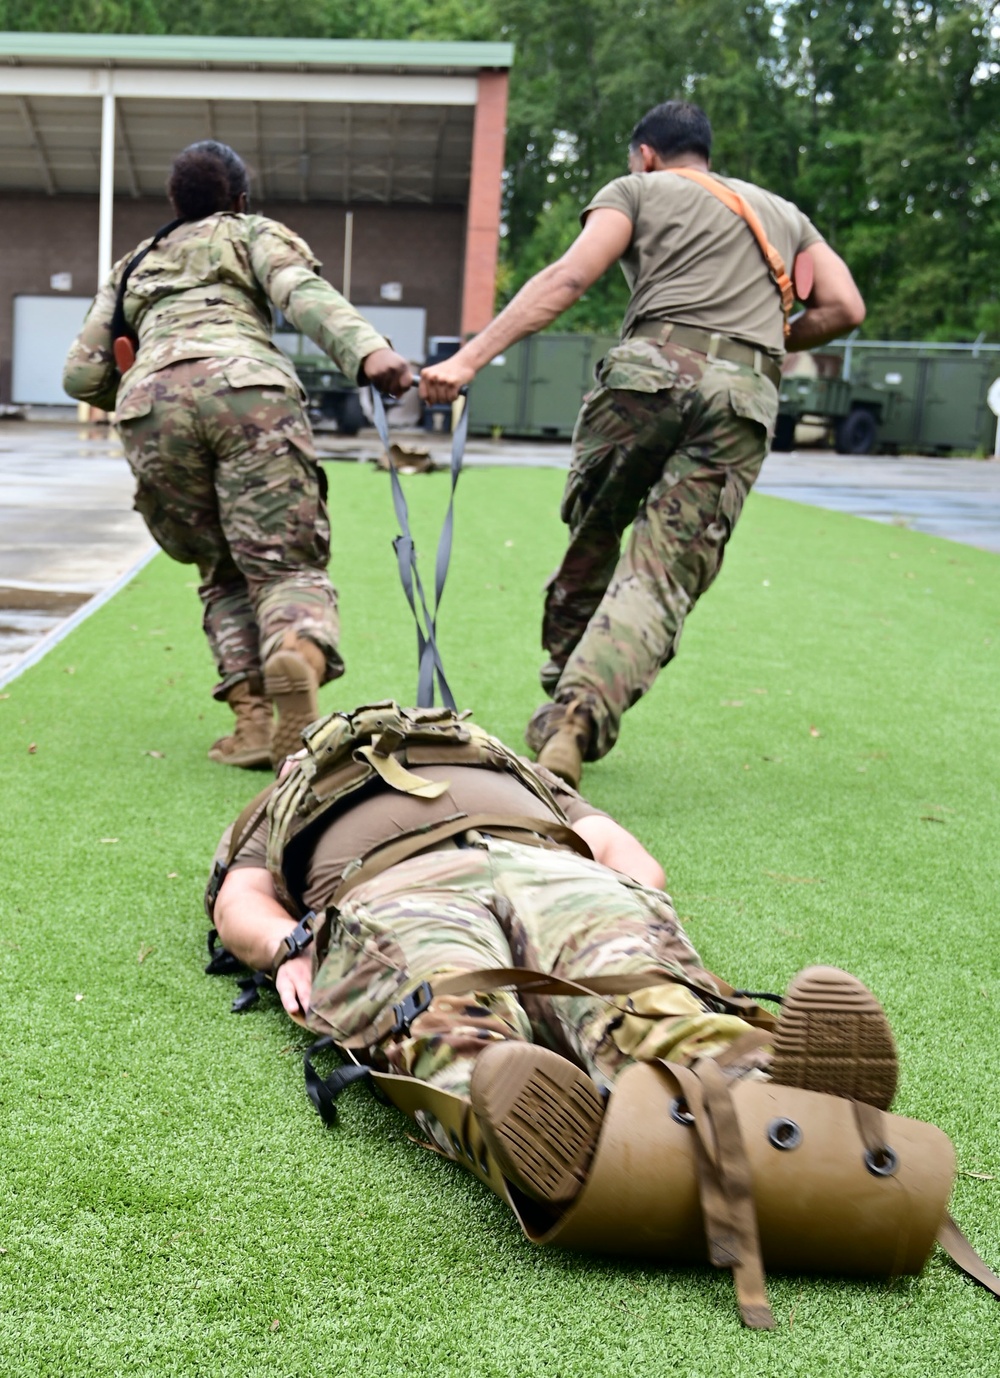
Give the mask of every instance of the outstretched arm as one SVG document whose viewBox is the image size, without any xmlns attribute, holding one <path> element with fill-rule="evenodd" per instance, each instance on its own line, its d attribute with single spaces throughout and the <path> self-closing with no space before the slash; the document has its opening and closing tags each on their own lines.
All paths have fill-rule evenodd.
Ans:
<svg viewBox="0 0 1000 1378">
<path fill-rule="evenodd" d="M 414 382 L 408 363 L 334 287 L 318 274 L 318 264 L 305 242 L 285 226 L 258 216 L 250 242 L 251 262 L 255 274 L 271 302 L 278 307 L 292 324 L 316 343 L 352 381 L 361 384 L 367 379 L 384 392 L 399 396 Z"/>
<path fill-rule="evenodd" d="M 270 971 L 284 937 L 295 929 L 296 923 L 278 900 L 270 874 L 265 868 L 245 867 L 229 872 L 221 887 L 215 904 L 214 921 L 223 946 L 254 970 Z M 311 954 L 306 952 L 283 963 L 277 973 L 275 984 L 285 1010 L 293 1020 L 304 1025 L 311 992 Z"/>
<path fill-rule="evenodd" d="M 630 832 L 605 814 L 593 814 L 579 819 L 571 826 L 589 845 L 595 859 L 602 864 L 631 878 L 643 885 L 662 890 L 666 882 L 665 872 L 657 861 Z"/>
<path fill-rule="evenodd" d="M 863 299 L 844 260 L 824 242 L 810 245 L 808 252 L 814 271 L 813 287 L 805 310 L 791 320 L 786 349 L 790 352 L 805 350 L 821 345 L 860 325 L 865 318 L 866 310 Z"/>
<path fill-rule="evenodd" d="M 633 231 L 632 221 L 623 212 L 609 208 L 598 208 L 590 213 L 580 234 L 563 256 L 531 278 L 497 317 L 453 356 L 439 364 L 421 369 L 420 394 L 430 404 L 439 404 L 455 401 L 461 387 L 466 385 L 485 364 L 511 345 L 551 323 L 581 296 L 627 250 Z"/>
</svg>

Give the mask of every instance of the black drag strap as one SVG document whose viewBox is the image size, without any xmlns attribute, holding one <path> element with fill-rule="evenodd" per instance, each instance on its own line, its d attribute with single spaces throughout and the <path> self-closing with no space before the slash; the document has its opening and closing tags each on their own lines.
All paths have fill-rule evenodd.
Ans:
<svg viewBox="0 0 1000 1378">
<path fill-rule="evenodd" d="M 112 341 L 121 336 L 125 336 L 131 339 L 134 344 L 137 340 L 137 336 L 125 318 L 124 309 L 124 302 L 128 281 L 133 271 L 152 250 L 171 232 L 185 222 L 184 217 L 179 217 L 158 228 L 148 245 L 131 259 L 124 270 L 118 286 L 114 310 L 111 322 L 111 333 Z"/>
<path fill-rule="evenodd" d="M 307 1093 L 324 1123 L 332 1127 L 337 1123 L 336 1099 L 345 1087 L 370 1075 L 372 1068 L 353 1061 L 337 1069 L 327 1078 L 322 1078 L 312 1063 L 313 1055 L 326 1049 L 334 1048 L 338 1046 L 330 1036 L 319 1038 L 304 1054 L 305 1082 Z"/>
<path fill-rule="evenodd" d="M 451 485 L 448 506 L 439 538 L 435 568 L 433 614 L 429 608 L 418 569 L 415 543 L 410 530 L 408 508 L 396 467 L 392 460 L 390 439 L 384 403 L 377 389 L 371 388 L 374 420 L 386 453 L 391 478 L 393 502 L 401 533 L 393 541 L 402 586 L 416 623 L 419 667 L 416 707 L 434 707 L 435 676 L 443 705 L 457 712 L 456 702 L 446 678 L 436 639 L 438 614 L 449 567 L 453 537 L 455 493 L 462 465 L 468 430 L 468 405 L 463 407 L 461 418 L 453 433 L 450 467 Z"/>
</svg>

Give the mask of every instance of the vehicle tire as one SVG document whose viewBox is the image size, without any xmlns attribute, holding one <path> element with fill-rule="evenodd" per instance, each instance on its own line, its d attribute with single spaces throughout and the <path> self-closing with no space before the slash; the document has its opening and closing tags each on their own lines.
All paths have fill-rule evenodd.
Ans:
<svg viewBox="0 0 1000 1378">
<path fill-rule="evenodd" d="M 774 435 L 771 442 L 770 449 L 775 452 L 789 452 L 794 448 L 796 421 L 796 417 L 792 415 L 778 414 Z"/>
<path fill-rule="evenodd" d="M 857 407 L 838 423 L 835 429 L 835 440 L 836 448 L 839 453 L 850 455 L 869 455 L 875 450 L 878 431 L 877 422 L 871 412 Z"/>
<path fill-rule="evenodd" d="M 356 392 L 338 394 L 335 399 L 332 411 L 339 433 L 349 436 L 354 436 L 366 423 L 366 419 L 359 396 Z"/>
</svg>

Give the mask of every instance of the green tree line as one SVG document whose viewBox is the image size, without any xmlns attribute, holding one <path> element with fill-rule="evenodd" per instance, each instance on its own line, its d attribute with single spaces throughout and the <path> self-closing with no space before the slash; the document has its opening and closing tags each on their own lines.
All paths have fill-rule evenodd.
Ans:
<svg viewBox="0 0 1000 1378">
<path fill-rule="evenodd" d="M 579 210 L 602 183 L 624 171 L 629 130 L 649 105 L 676 95 L 694 99 L 707 110 L 717 134 L 713 164 L 719 172 L 759 182 L 798 203 L 850 264 L 869 305 L 865 335 L 898 338 L 1000 338 L 1000 219 L 1000 4 L 987 0 L 629 0 L 611 10 L 603 0 L 310 0 L 281 0 L 57 0 L 0 0 L 0 29 L 17 30 L 435 40 L 505 40 L 515 44 L 508 129 L 501 301 L 567 245 L 577 230 Z M 611 273 L 560 321 L 560 328 L 614 330 L 626 299 L 621 277 Z"/>
</svg>

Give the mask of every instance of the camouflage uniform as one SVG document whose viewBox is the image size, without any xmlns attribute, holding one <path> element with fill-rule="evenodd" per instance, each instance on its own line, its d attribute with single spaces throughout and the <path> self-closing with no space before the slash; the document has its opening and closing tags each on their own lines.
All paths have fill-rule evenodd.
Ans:
<svg viewBox="0 0 1000 1378">
<path fill-rule="evenodd" d="M 610 351 L 598 370 L 598 386 L 585 398 L 574 435 L 574 455 L 560 511 L 571 536 L 562 564 L 547 585 L 542 640 L 551 658 L 542 671 L 542 684 L 557 700 L 536 710 L 526 731 L 529 746 L 540 751 L 559 715 L 559 706 L 577 699 L 595 724 L 585 758 L 595 760 L 608 752 L 617 739 L 622 714 L 650 688 L 658 671 L 676 655 L 685 616 L 719 571 L 725 547 L 766 454 L 777 416 L 778 394 L 774 383 L 750 366 L 713 358 L 671 342 L 632 337 Z M 632 528 L 623 554 L 620 539 L 631 522 Z"/>
<path fill-rule="evenodd" d="M 325 477 L 317 463 L 302 390 L 291 363 L 271 340 L 273 302 L 296 328 L 310 336 L 350 378 L 358 378 L 364 357 L 388 344 L 318 273 L 319 264 L 305 243 L 284 226 L 260 216 L 221 213 L 179 226 L 142 260 L 128 280 L 125 316 L 140 338 L 136 362 L 118 385 L 110 329 L 118 283 L 133 254 L 119 261 L 101 290 L 67 359 L 63 384 L 70 395 L 115 411 L 125 452 L 137 480 L 136 506 L 159 545 L 175 559 L 199 566 L 205 630 L 221 677 L 214 694 L 223 699 L 238 682 L 255 676 L 288 631 L 311 638 L 325 653 L 327 679 L 344 673 L 338 650 L 337 596 L 325 572 L 329 554 L 329 523 L 325 503 Z"/>
<path fill-rule="evenodd" d="M 313 979 L 309 1026 L 342 1042 L 363 1031 L 382 1011 L 426 981 L 446 973 L 521 965 L 572 980 L 624 972 L 662 972 L 662 977 L 628 998 L 514 996 L 510 993 L 435 997 L 406 1034 L 384 1041 L 370 1055 L 374 1066 L 412 1076 L 465 1096 L 475 1057 L 489 1041 L 512 1038 L 543 1042 L 580 1062 L 599 1084 L 610 1085 L 628 1061 L 665 1056 L 688 1062 L 720 1051 L 748 1026 L 735 1016 L 715 1013 L 674 978 L 680 974 L 712 986 L 667 897 L 567 850 L 552 850 L 472 835 L 477 845 L 432 850 L 392 867 L 353 891 L 330 916 L 329 946 Z"/>
</svg>

